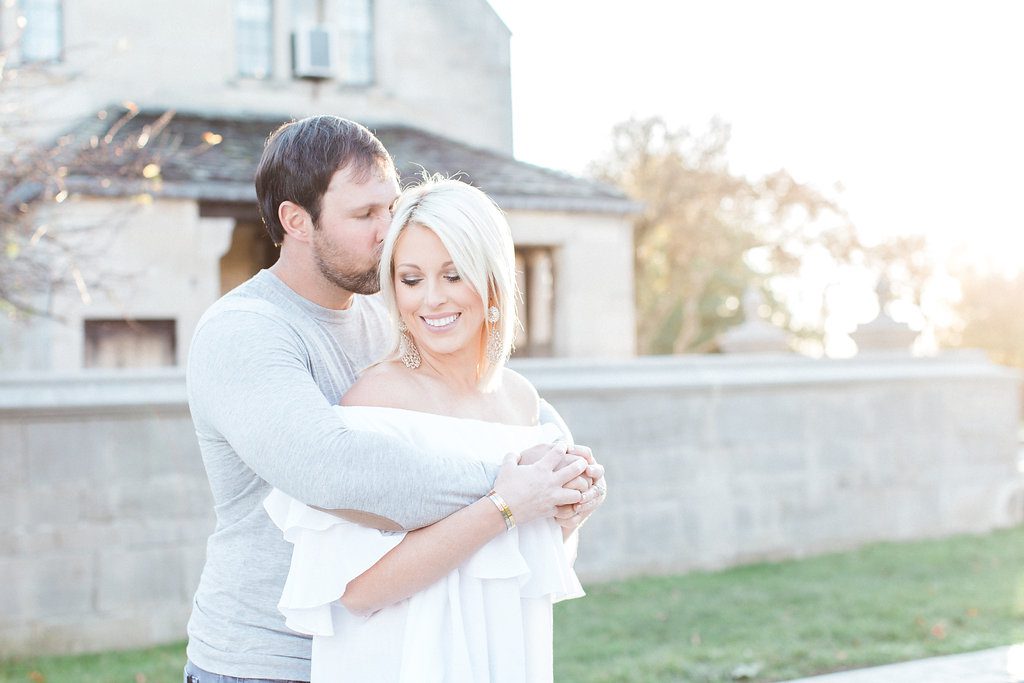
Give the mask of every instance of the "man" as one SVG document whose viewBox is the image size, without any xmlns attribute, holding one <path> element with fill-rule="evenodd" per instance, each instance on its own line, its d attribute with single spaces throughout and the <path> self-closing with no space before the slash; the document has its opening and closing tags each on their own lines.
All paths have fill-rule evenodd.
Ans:
<svg viewBox="0 0 1024 683">
<path fill-rule="evenodd" d="M 273 486 L 308 504 L 338 511 L 379 529 L 398 530 L 428 525 L 488 494 L 498 466 L 422 453 L 382 434 L 346 430 L 332 410 L 362 368 L 376 361 L 386 346 L 386 311 L 371 295 L 378 290 L 379 247 L 388 227 L 399 186 L 392 160 L 381 144 L 365 127 L 333 116 L 317 116 L 284 125 L 269 138 L 255 178 L 262 219 L 281 254 L 277 262 L 216 302 L 199 322 L 191 345 L 187 376 L 190 407 L 213 494 L 217 519 L 188 627 L 187 683 L 234 681 L 309 681 L 310 639 L 288 630 L 276 607 L 289 566 L 291 547 L 266 515 L 261 503 Z M 571 530 L 603 501 L 603 488 L 589 485 L 604 474 L 583 446 L 576 451 L 591 461 L 587 476 L 567 483 L 556 468 L 537 462 L 553 446 L 538 446 L 521 454 L 538 488 L 557 498 L 564 484 L 581 490 L 580 504 L 559 508 L 560 523 Z M 542 420 L 559 420 L 552 412 Z"/>
</svg>

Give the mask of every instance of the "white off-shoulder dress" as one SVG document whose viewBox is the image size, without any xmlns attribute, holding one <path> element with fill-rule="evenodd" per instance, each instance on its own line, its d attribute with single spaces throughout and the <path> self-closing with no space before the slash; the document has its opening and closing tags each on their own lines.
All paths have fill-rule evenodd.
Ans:
<svg viewBox="0 0 1024 683">
<path fill-rule="evenodd" d="M 356 525 L 306 505 L 275 489 L 264 503 L 270 517 L 294 546 L 290 570 L 279 605 L 290 629 L 313 636 L 311 683 L 534 683 L 552 680 L 552 603 L 584 595 L 558 525 L 552 519 L 536 520 L 496 537 L 444 578 L 409 598 L 367 617 L 353 616 L 339 601 L 349 581 L 361 574 L 401 541 L 405 534 L 386 533 Z M 500 462 L 504 455 L 562 437 L 554 425 L 516 426 L 392 408 L 368 407 L 337 407 L 340 416 L 350 428 L 390 433 L 428 451 Z"/>
</svg>

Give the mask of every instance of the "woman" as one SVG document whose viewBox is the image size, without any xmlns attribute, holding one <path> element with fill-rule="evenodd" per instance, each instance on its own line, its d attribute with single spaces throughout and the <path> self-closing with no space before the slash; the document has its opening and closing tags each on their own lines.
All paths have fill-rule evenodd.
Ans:
<svg viewBox="0 0 1024 683">
<path fill-rule="evenodd" d="M 519 683 L 552 680 L 552 602 L 583 595 L 565 546 L 568 537 L 553 518 L 556 506 L 580 502 L 588 462 L 578 457 L 564 462 L 568 437 L 553 425 L 538 425 L 539 398 L 531 383 L 505 367 L 516 323 L 513 244 L 507 223 L 498 208 L 481 191 L 456 180 L 433 178 L 403 193 L 383 246 L 380 288 L 395 325 L 391 358 L 367 369 L 343 399 L 339 411 L 351 428 L 389 432 L 427 449 L 504 462 L 490 495 L 430 527 L 405 534 L 387 534 L 363 528 L 308 507 L 276 490 L 266 501 L 267 510 L 294 547 L 291 571 L 279 606 L 290 628 L 313 635 L 312 681 L 417 681 Z M 568 486 L 557 501 L 539 499 L 535 491 L 538 472 Z M 552 444 L 531 451 L 541 456 L 542 469 L 518 467 L 512 454 L 542 442 Z"/>
</svg>

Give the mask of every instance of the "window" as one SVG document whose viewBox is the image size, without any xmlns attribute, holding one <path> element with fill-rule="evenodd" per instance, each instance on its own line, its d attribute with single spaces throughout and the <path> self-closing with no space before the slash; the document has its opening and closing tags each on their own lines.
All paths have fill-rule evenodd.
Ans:
<svg viewBox="0 0 1024 683">
<path fill-rule="evenodd" d="M 19 47 L 20 62 L 24 63 L 60 61 L 63 57 L 63 21 L 61 0 L 21 0 L 18 4 L 18 24 L 21 29 Z"/>
<path fill-rule="evenodd" d="M 339 28 L 340 62 L 341 67 L 340 80 L 344 83 L 352 85 L 367 85 L 373 82 L 373 33 L 372 0 L 339 0 L 340 5 L 337 23 Z"/>
<path fill-rule="evenodd" d="M 517 356 L 550 356 L 553 352 L 554 328 L 555 313 L 554 309 L 555 289 L 554 255 L 551 247 L 522 247 L 516 246 L 516 268 L 517 284 L 522 294 L 517 311 L 522 327 L 517 333 L 515 343 Z"/>
<path fill-rule="evenodd" d="M 236 56 L 239 76 L 255 78 L 266 78 L 271 74 L 273 58 L 273 23 L 272 0 L 236 0 Z"/>
<path fill-rule="evenodd" d="M 85 349 L 84 366 L 88 368 L 116 368 L 170 366 L 176 365 L 176 326 L 174 320 L 85 320 Z"/>
</svg>

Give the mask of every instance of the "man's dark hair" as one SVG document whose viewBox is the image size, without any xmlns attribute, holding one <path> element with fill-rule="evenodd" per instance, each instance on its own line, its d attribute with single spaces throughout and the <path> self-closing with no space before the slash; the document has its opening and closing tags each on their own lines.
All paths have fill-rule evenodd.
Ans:
<svg viewBox="0 0 1024 683">
<path fill-rule="evenodd" d="M 279 220 L 278 211 L 281 202 L 290 201 L 306 209 L 316 227 L 319 221 L 322 199 L 335 172 L 342 169 L 350 169 L 354 181 L 363 182 L 373 173 L 394 174 L 393 161 L 379 140 L 365 127 L 355 122 L 331 115 L 319 115 L 283 124 L 269 136 L 255 175 L 255 184 L 260 213 L 265 226 L 275 245 L 281 245 L 285 231 Z"/>
</svg>

